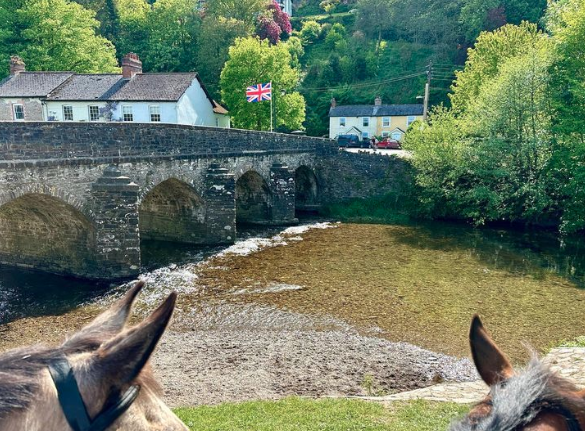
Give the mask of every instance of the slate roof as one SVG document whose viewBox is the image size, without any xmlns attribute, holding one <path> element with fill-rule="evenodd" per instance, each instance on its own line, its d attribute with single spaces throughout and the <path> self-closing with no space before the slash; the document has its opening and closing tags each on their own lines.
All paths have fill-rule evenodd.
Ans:
<svg viewBox="0 0 585 431">
<path fill-rule="evenodd" d="M 76 74 L 72 72 L 23 72 L 15 76 L 10 76 L 0 82 L 0 98 L 7 97 L 38 97 L 53 101 L 91 101 L 95 100 L 110 101 L 144 101 L 175 102 L 179 100 L 194 80 L 198 80 L 215 113 L 227 115 L 228 111 L 214 100 L 204 86 L 197 73 L 155 73 L 137 74 L 131 79 L 124 79 L 121 74 Z"/>
<path fill-rule="evenodd" d="M 126 80 L 125 84 L 109 98 L 109 100 L 120 101 L 178 101 L 191 84 L 197 77 L 196 73 L 152 73 L 147 74 L 137 74 L 130 80 Z"/>
<path fill-rule="evenodd" d="M 62 84 L 68 79 L 73 76 L 73 72 L 23 72 L 15 76 L 11 76 L 0 82 L 0 97 L 47 97 L 49 93 Z"/>
<path fill-rule="evenodd" d="M 405 105 L 344 105 L 331 108 L 329 114 L 330 117 L 368 117 L 391 116 L 418 116 L 423 115 L 423 105 L 419 104 L 407 104 Z"/>
<path fill-rule="evenodd" d="M 117 89 L 122 77 L 121 75 L 115 74 L 99 74 L 79 75 L 75 74 L 49 94 L 48 100 L 80 101 L 105 100 L 112 93 L 113 87 Z"/>
</svg>

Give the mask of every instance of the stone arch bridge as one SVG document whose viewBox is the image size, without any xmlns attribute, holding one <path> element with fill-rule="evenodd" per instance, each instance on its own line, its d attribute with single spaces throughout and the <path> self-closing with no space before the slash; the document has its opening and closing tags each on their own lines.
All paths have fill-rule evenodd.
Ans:
<svg viewBox="0 0 585 431">
<path fill-rule="evenodd" d="M 339 153 L 334 142 L 325 139 L 261 132 L 158 124 L 98 123 L 0 123 L 0 263 L 89 278 L 118 278 L 136 275 L 141 265 L 140 239 L 152 239 L 199 244 L 227 244 L 235 241 L 237 222 L 284 225 L 296 223 L 295 212 L 301 209 L 314 209 L 325 203 L 382 192 L 392 185 L 392 163 L 386 158 Z"/>
</svg>

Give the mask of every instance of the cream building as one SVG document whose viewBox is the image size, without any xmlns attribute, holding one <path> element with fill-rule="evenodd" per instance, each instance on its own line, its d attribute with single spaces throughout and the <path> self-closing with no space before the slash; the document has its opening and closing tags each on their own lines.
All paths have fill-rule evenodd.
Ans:
<svg viewBox="0 0 585 431">
<path fill-rule="evenodd" d="M 373 137 L 387 137 L 401 142 L 409 126 L 415 121 L 423 119 L 423 105 L 419 104 L 397 105 L 383 105 L 381 98 L 376 97 L 374 105 L 337 105 L 335 99 L 332 99 L 331 107 L 329 112 L 330 122 L 329 137 L 334 140 L 340 135 L 354 134 L 361 139 L 369 139 Z"/>
</svg>

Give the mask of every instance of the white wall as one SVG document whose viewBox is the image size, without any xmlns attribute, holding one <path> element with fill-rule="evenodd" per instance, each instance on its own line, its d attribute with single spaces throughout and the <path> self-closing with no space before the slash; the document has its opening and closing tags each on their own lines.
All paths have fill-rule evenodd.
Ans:
<svg viewBox="0 0 585 431">
<path fill-rule="evenodd" d="M 77 122 L 80 121 L 89 121 L 89 106 L 97 106 L 100 108 L 105 108 L 105 102 L 73 102 L 51 101 L 47 101 L 45 108 L 45 117 L 48 121 L 52 115 L 51 112 L 55 112 L 55 121 L 63 121 L 63 106 L 72 106 L 73 110 L 73 121 Z M 100 118 L 100 121 L 105 121 L 104 118 Z"/>
<path fill-rule="evenodd" d="M 175 103 L 169 102 L 121 102 L 113 105 L 112 117 L 112 121 L 122 121 L 122 106 L 132 106 L 132 111 L 135 122 L 141 122 L 145 123 L 150 122 L 149 106 L 160 106 L 161 122 L 166 123 L 176 123 L 176 114 Z M 63 106 L 73 106 L 73 121 L 78 122 L 84 122 L 89 121 L 89 106 L 97 106 L 101 109 L 106 108 L 106 103 L 102 101 L 97 102 L 82 102 L 48 101 L 45 110 L 46 119 L 48 119 L 51 111 L 56 113 L 56 121 L 63 121 Z M 107 121 L 105 117 L 101 116 L 99 122 Z"/>
<path fill-rule="evenodd" d="M 369 127 L 364 127 L 362 124 L 362 117 L 345 117 L 345 126 L 340 126 L 340 117 L 330 117 L 330 128 L 329 137 L 334 140 L 338 135 L 348 134 L 347 133 L 353 126 L 360 130 L 369 134 L 368 136 L 370 139 L 376 131 L 376 117 L 370 117 L 370 122 Z"/>
<path fill-rule="evenodd" d="M 216 115 L 213 111 L 213 107 L 196 78 L 177 103 L 177 119 L 179 124 L 216 127 Z"/>
<path fill-rule="evenodd" d="M 177 124 L 177 105 L 173 102 L 118 102 L 113 111 L 112 121 L 123 121 L 123 106 L 132 106 L 133 122 L 147 123 L 151 123 L 149 107 L 152 106 L 158 106 L 160 109 L 161 119 L 161 123 L 166 123 Z"/>
</svg>

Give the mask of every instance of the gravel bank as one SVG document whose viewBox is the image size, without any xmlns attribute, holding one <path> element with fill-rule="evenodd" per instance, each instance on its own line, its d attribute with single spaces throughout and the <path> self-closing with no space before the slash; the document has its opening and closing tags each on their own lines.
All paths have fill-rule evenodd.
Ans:
<svg viewBox="0 0 585 431">
<path fill-rule="evenodd" d="M 177 320 L 173 330 L 168 331 L 154 355 L 153 364 L 159 381 L 164 382 L 167 404 L 174 406 L 236 402 L 255 399 L 276 399 L 291 395 L 318 397 L 325 396 L 368 395 L 364 381 L 370 380 L 370 393 L 385 394 L 428 386 L 439 381 L 468 381 L 477 379 L 475 369 L 468 359 L 459 359 L 425 350 L 406 343 L 395 343 L 369 335 L 360 335 L 352 328 L 339 321 L 319 319 L 265 307 L 236 307 L 224 304 L 206 307 L 199 319 L 190 320 L 184 315 Z"/>
</svg>

